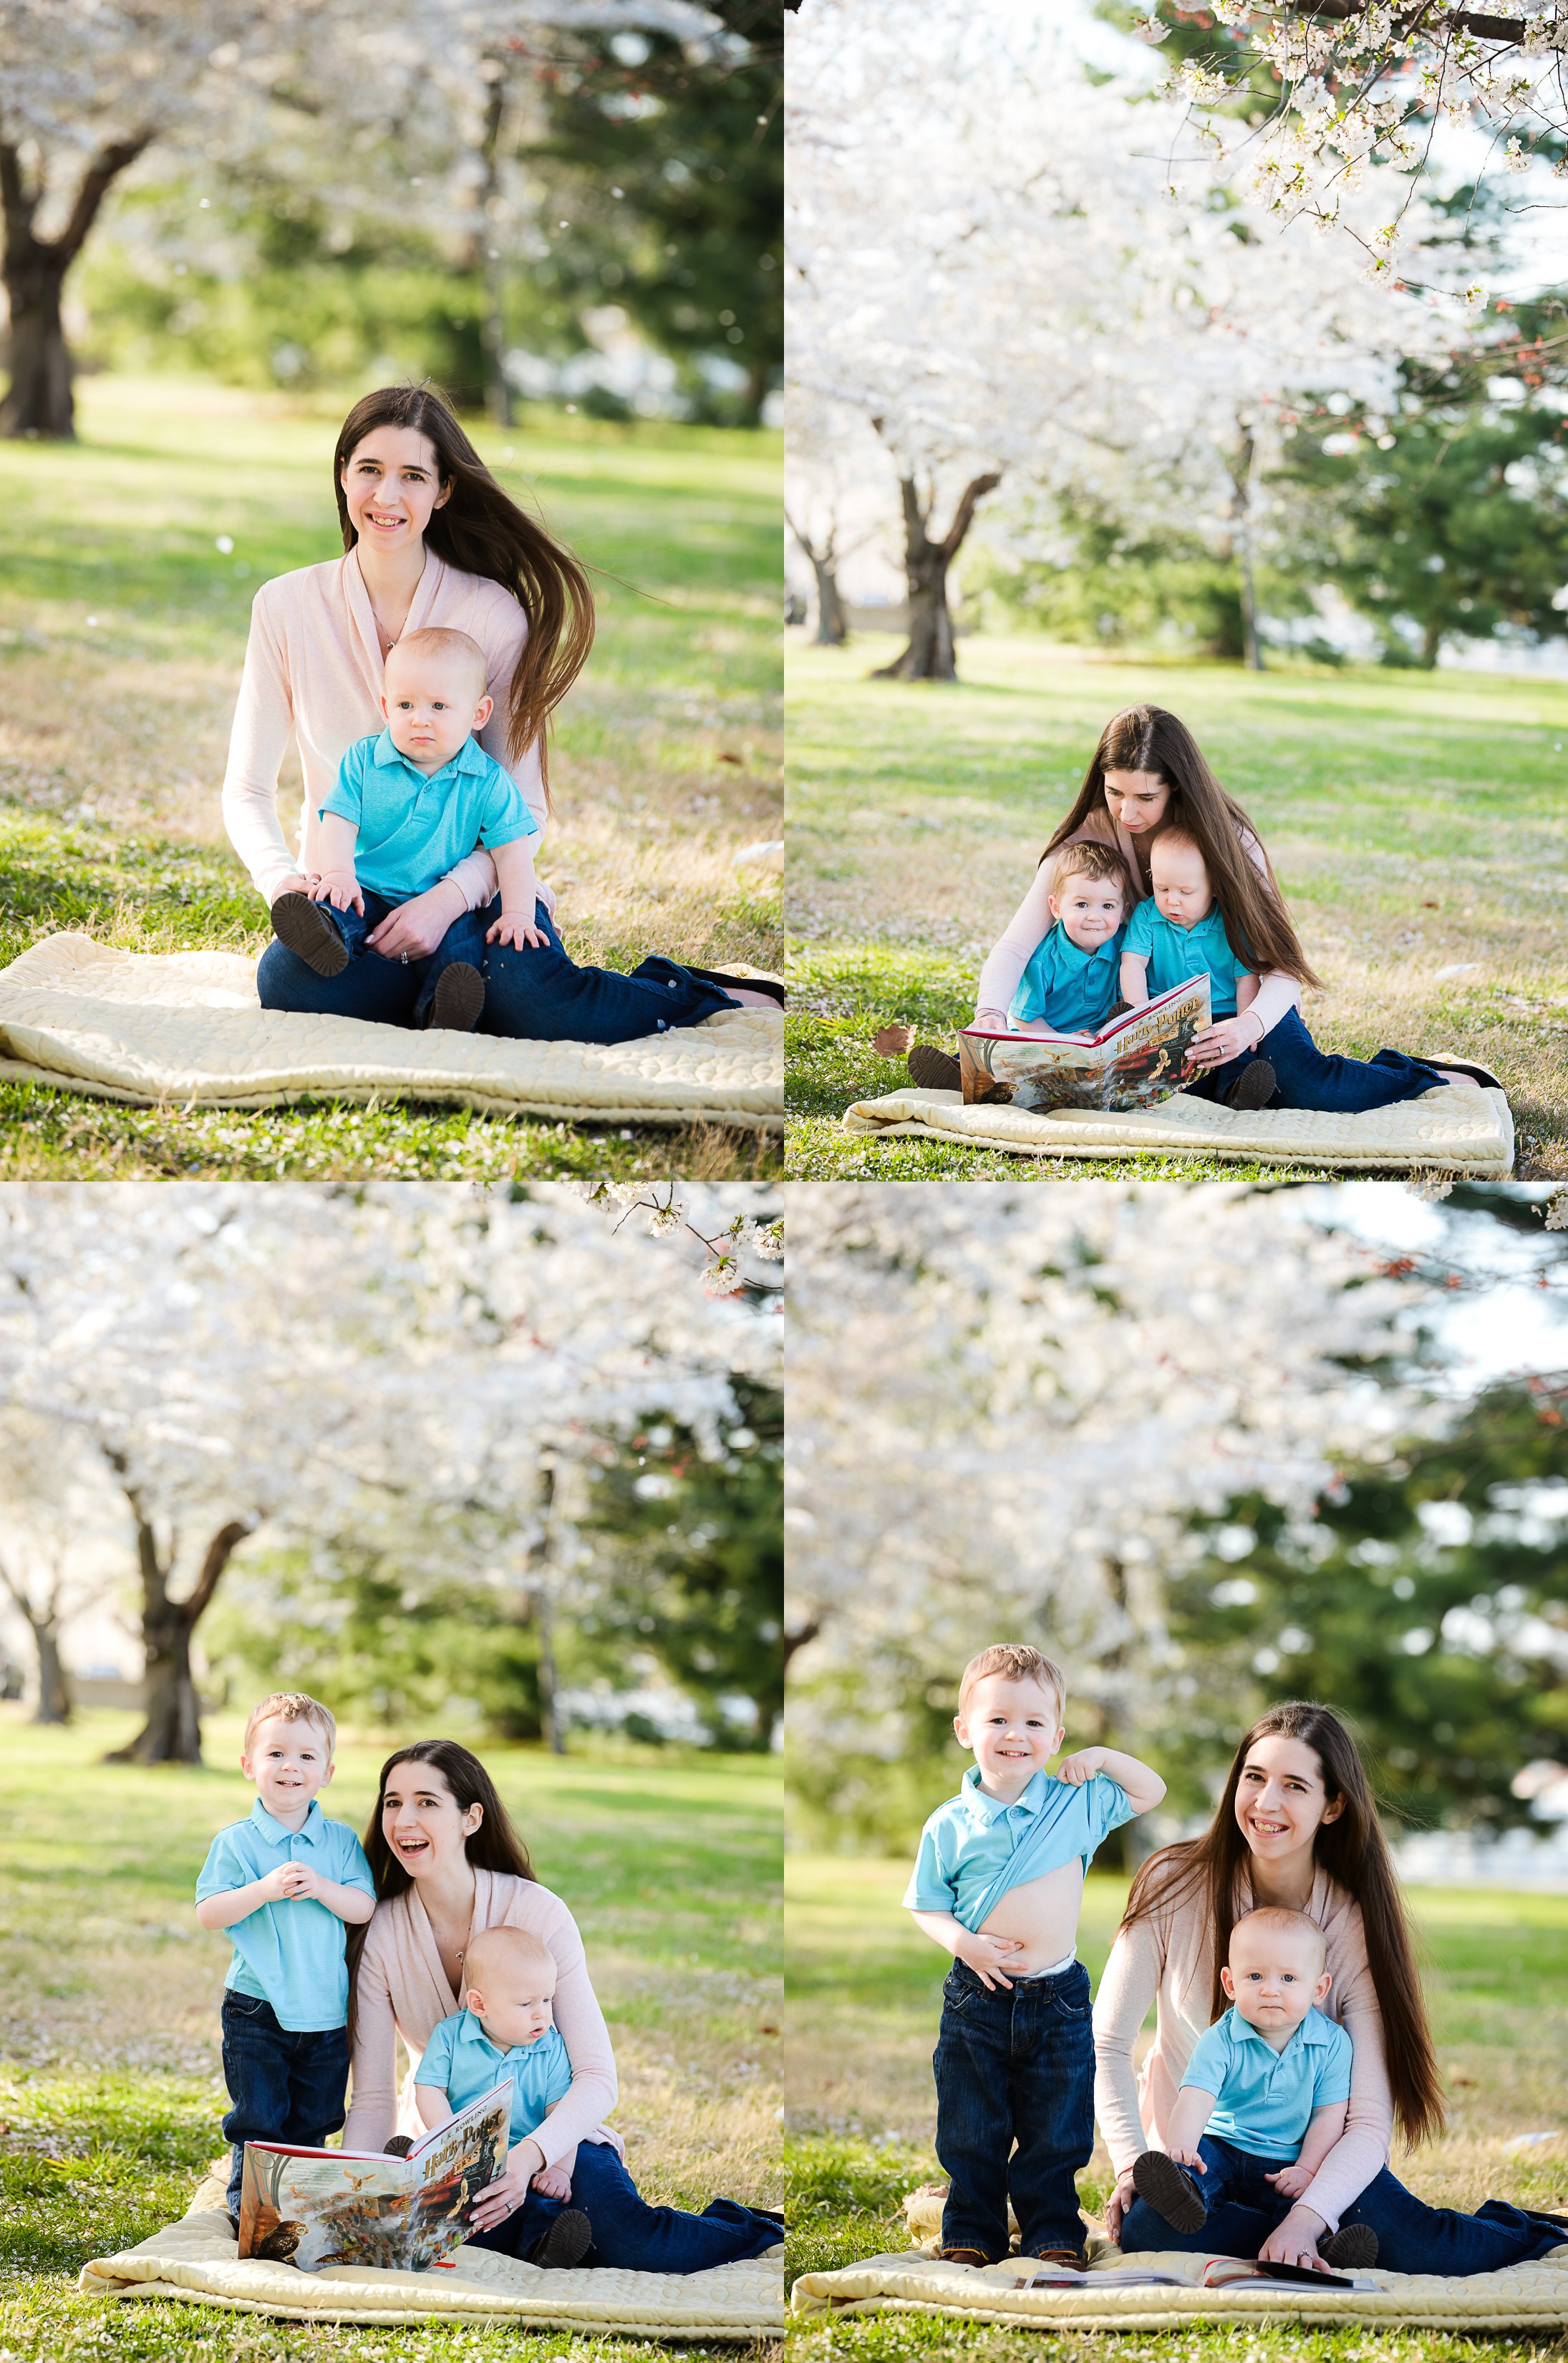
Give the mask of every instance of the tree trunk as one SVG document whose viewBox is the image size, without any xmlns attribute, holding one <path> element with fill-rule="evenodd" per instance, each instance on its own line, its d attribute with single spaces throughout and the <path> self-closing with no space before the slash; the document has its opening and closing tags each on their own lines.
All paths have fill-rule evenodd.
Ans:
<svg viewBox="0 0 1568 2363">
<path fill-rule="evenodd" d="M 43 190 L 28 183 L 17 146 L 0 139 L 0 202 L 5 229 L 3 274 L 10 308 L 9 389 L 0 407 L 0 436 L 72 439 L 74 435 L 72 361 L 65 340 L 61 315 L 63 283 L 115 179 L 143 152 L 153 136 L 149 129 L 102 149 L 85 169 L 66 226 L 53 240 L 41 240 L 34 235 L 33 221 Z"/>
<path fill-rule="evenodd" d="M 60 1649 L 58 1633 L 52 1618 L 39 1618 L 29 1614 L 28 1620 L 32 1632 L 39 1659 L 39 1697 L 32 1721 L 39 1725 L 62 1725 L 72 1720 L 72 1700 Z"/>
<path fill-rule="evenodd" d="M 818 614 L 814 645 L 842 647 L 848 638 L 847 627 L 832 559 L 822 558 L 808 550 L 816 583 Z"/>
<path fill-rule="evenodd" d="M 1443 636 L 1443 627 L 1430 621 L 1424 627 L 1421 663 L 1424 669 L 1431 670 L 1436 667 Z"/>
<path fill-rule="evenodd" d="M 1233 476 L 1235 494 L 1236 545 L 1239 565 L 1244 666 L 1259 672 L 1264 668 L 1258 630 L 1252 538 L 1252 477 L 1256 447 L 1251 427 L 1242 429 L 1239 463 Z"/>
<path fill-rule="evenodd" d="M 956 679 L 953 630 L 946 597 L 947 572 L 970 527 L 979 501 L 1000 483 L 1000 475 L 993 472 L 975 478 L 964 491 L 946 535 L 934 540 L 929 531 L 932 503 L 922 505 L 915 482 L 908 477 L 900 482 L 905 528 L 905 562 L 910 614 L 909 644 L 891 665 L 877 670 L 872 678 L 951 682 Z"/>
<path fill-rule="evenodd" d="M 112 1752 L 105 1760 L 145 1763 L 201 1763 L 200 1708 L 191 1668 L 191 1646 L 195 1626 L 210 1603 L 234 1548 L 252 1530 L 249 1522 L 230 1521 L 210 1540 L 195 1586 L 184 1600 L 171 1600 L 166 1587 L 172 1565 L 159 1549 L 157 1536 L 132 1487 L 124 1487 L 137 1519 L 138 1557 L 143 1581 L 142 1634 L 146 1665 L 146 1721 L 140 1732 L 124 1748 Z"/>
</svg>

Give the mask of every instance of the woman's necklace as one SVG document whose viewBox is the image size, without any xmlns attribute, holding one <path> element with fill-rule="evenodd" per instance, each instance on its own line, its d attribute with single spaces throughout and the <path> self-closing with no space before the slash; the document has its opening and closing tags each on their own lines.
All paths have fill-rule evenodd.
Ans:
<svg viewBox="0 0 1568 2363">
<path fill-rule="evenodd" d="M 454 1991 L 459 1991 L 463 1963 L 472 1942 L 474 1914 L 477 1908 L 477 1880 L 470 1893 L 470 1903 L 466 1928 L 460 1947 L 452 1942 L 452 1923 L 444 1921 L 438 1925 L 432 1917 L 431 1924 L 443 1969 Z"/>
</svg>

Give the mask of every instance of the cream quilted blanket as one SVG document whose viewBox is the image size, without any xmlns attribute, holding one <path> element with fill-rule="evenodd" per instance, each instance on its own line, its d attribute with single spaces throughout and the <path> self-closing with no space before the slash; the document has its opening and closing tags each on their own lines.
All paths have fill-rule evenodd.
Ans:
<svg viewBox="0 0 1568 2363">
<path fill-rule="evenodd" d="M 1425 1170 L 1495 1180 L 1512 1171 L 1515 1127 L 1503 1093 L 1453 1087 L 1428 1093 L 1416 1100 L 1354 1115 L 1303 1111 L 1238 1112 L 1179 1093 L 1153 1109 L 1123 1115 L 1066 1109 L 1044 1115 L 1005 1104 L 965 1104 L 957 1093 L 907 1088 L 850 1106 L 842 1120 L 850 1133 L 907 1135 L 950 1139 L 1034 1157 L 1124 1157 L 1189 1154 L 1349 1169 Z"/>
<path fill-rule="evenodd" d="M 480 2249 L 460 2249 L 452 2267 L 409 2275 L 365 2268 L 331 2268 L 310 2275 L 286 2265 L 238 2260 L 219 2181 L 205 2180 L 186 2216 L 128 2250 L 84 2265 L 77 2284 L 83 2292 L 111 2299 L 169 2299 L 292 2320 L 409 2324 L 439 2315 L 474 2323 L 619 2333 L 635 2338 L 745 2343 L 779 2335 L 783 2319 L 781 2249 L 760 2258 L 683 2277 L 608 2269 L 547 2271 Z"/>
<path fill-rule="evenodd" d="M 157 956 L 121 952 L 74 932 L 40 940 L 0 973 L 0 1080 L 42 1083 L 139 1105 L 164 1104 L 258 1108 L 305 1098 L 413 1099 L 565 1121 L 677 1126 L 699 1121 L 765 1133 L 782 1131 L 782 1025 L 771 1011 L 725 1011 L 700 1026 L 620 1046 L 513 1041 L 446 1031 L 419 1032 L 348 1019 L 262 1012 L 256 999 L 252 958 L 214 951 Z"/>
<path fill-rule="evenodd" d="M 1207 2321 L 1277 2322 L 1315 2325 L 1352 2323 L 1490 2333 L 1529 2331 L 1552 2339 L 1568 2325 L 1568 2246 L 1538 2263 L 1463 2279 L 1402 2275 L 1375 2270 L 1357 2277 L 1377 2283 L 1375 2290 L 1315 2290 L 1305 2283 L 1250 2283 L 1208 2291 L 1198 2285 L 1206 2258 L 1183 2252 L 1127 2256 L 1107 2246 L 1095 2257 L 1089 2284 L 1066 2291 L 1032 2291 L 1015 2286 L 1030 2269 L 1023 2258 L 981 2269 L 946 2265 L 917 2249 L 871 2257 L 845 2269 L 803 2275 L 794 2285 L 790 2307 L 797 2316 L 861 2313 L 932 2314 L 1040 2332 L 1181 2329 Z M 1119 2269 L 1179 2276 L 1183 2285 L 1118 2289 Z"/>
</svg>

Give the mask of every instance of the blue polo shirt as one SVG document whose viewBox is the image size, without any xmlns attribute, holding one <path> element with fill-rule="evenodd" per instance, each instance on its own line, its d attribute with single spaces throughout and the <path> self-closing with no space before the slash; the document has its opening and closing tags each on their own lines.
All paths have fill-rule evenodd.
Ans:
<svg viewBox="0 0 1568 2363">
<path fill-rule="evenodd" d="M 1124 928 L 1089 952 L 1075 944 L 1058 921 L 1048 931 L 1027 962 L 1008 1011 L 1010 1023 L 1043 1022 L 1059 1032 L 1097 1032 L 1120 999 L 1120 962 Z"/>
<path fill-rule="evenodd" d="M 451 760 L 428 777 L 397 749 L 388 729 L 352 744 L 341 760 L 338 779 L 318 811 L 338 815 L 358 826 L 354 867 L 360 886 L 394 904 L 428 891 L 479 844 L 491 849 L 537 832 L 537 824 L 512 777 L 469 736 Z"/>
<path fill-rule="evenodd" d="M 549 2107 L 568 2092 L 573 2076 L 564 2039 L 553 2025 L 536 2042 L 502 2047 L 489 2039 L 477 2014 L 465 2008 L 439 2023 L 428 2039 L 415 2074 L 415 2083 L 442 2088 L 455 2113 L 492 2090 L 505 2076 L 513 2079 L 509 2139 L 513 2145 L 536 2130 Z"/>
<path fill-rule="evenodd" d="M 1077 1858 L 1087 1871 L 1091 1856 L 1105 1836 L 1135 1816 L 1126 1792 L 1103 1772 L 1077 1786 L 1039 1770 L 1019 1800 L 1008 1806 L 982 1792 L 977 1765 L 966 1771 L 960 1794 L 939 1807 L 924 1825 L 913 1873 L 903 1899 L 904 1909 L 952 1913 L 971 1933 L 979 1928 L 1002 1894 Z"/>
<path fill-rule="evenodd" d="M 348 1998 L 345 1923 L 314 1898 L 264 1904 L 225 1930 L 234 1948 L 226 1987 L 269 2002 L 282 2027 L 293 2032 L 325 2031 L 345 2025 Z M 259 1880 L 286 1861 L 304 1862 L 326 1880 L 375 1895 L 373 1877 L 359 1839 L 347 1825 L 326 1818 L 314 1799 L 302 1829 L 292 1833 L 257 1800 L 248 1819 L 222 1829 L 213 1840 L 194 1891 L 197 1903 Z"/>
<path fill-rule="evenodd" d="M 1152 998 L 1207 971 L 1211 980 L 1210 1011 L 1215 1018 L 1237 1014 L 1236 983 L 1240 977 L 1256 972 L 1249 961 L 1238 959 L 1230 943 L 1218 904 L 1195 927 L 1182 928 L 1166 919 L 1151 897 L 1140 903 L 1127 926 L 1123 950 L 1148 960 L 1147 982 Z"/>
<path fill-rule="evenodd" d="M 1313 2007 L 1278 2052 L 1232 2006 L 1198 2040 L 1182 2080 L 1182 2088 L 1195 2087 L 1218 2096 L 1205 2132 L 1250 2154 L 1288 2163 L 1297 2159 L 1314 2109 L 1349 2099 L 1353 2045 L 1345 2030 Z"/>
</svg>

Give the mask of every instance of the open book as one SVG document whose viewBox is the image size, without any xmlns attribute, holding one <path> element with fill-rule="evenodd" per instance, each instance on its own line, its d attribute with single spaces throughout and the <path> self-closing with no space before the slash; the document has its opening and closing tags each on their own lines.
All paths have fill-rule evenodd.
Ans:
<svg viewBox="0 0 1568 2363">
<path fill-rule="evenodd" d="M 265 2143 L 245 2144 L 238 2256 L 293 2264 L 308 2272 L 341 2264 L 422 2271 L 439 2264 L 460 2244 L 468 2229 L 472 2201 L 503 2171 L 508 2142 L 513 2081 L 511 2077 L 420 2140 L 404 2158 Z"/>
<path fill-rule="evenodd" d="M 1325 2269 L 1212 2257 L 1204 2267 L 1200 2286 L 1207 2288 L 1222 2288 L 1247 2281 L 1288 2281 L 1340 2290 L 1376 2291 L 1381 2285 L 1370 2278 L 1341 2275 Z M 1032 2290 L 1094 2288 L 1100 2291 L 1155 2286 L 1191 2287 L 1195 2284 L 1178 2274 L 1136 2269 L 1105 2268 L 1089 2270 L 1053 2265 L 1020 2277 L 1011 2286 Z"/>
<path fill-rule="evenodd" d="M 1187 1046 L 1210 1025 L 1210 980 L 1206 972 L 1113 1019 L 1089 1037 L 994 1032 L 970 1027 L 957 1033 L 964 1102 L 1007 1103 L 1041 1114 L 1061 1106 L 1125 1113 L 1154 1105 L 1182 1088 Z"/>
</svg>

